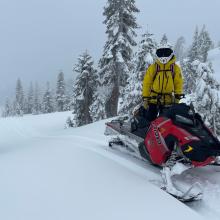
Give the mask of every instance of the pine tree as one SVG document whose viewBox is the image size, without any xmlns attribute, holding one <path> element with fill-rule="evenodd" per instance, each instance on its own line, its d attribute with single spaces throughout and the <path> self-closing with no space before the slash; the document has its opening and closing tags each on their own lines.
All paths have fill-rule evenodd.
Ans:
<svg viewBox="0 0 220 220">
<path fill-rule="evenodd" d="M 37 82 L 35 83 L 34 94 L 34 99 L 33 110 L 33 114 L 39 114 L 41 111 L 40 96 L 40 90 Z"/>
<path fill-rule="evenodd" d="M 168 43 L 168 39 L 166 35 L 167 34 L 164 34 L 160 42 L 161 45 L 166 44 Z"/>
<path fill-rule="evenodd" d="M 69 116 L 66 121 L 66 123 L 65 128 L 72 127 L 74 127 L 74 125 L 73 121 L 70 116 Z"/>
<path fill-rule="evenodd" d="M 14 108 L 15 108 L 14 110 L 16 115 L 21 116 L 23 116 L 24 112 L 24 93 L 22 84 L 20 79 L 18 79 L 16 85 L 16 92 L 15 99 Z"/>
<path fill-rule="evenodd" d="M 184 90 L 185 94 L 190 94 L 194 93 L 194 92 L 196 88 L 196 84 L 197 74 L 195 70 L 193 68 L 192 63 L 193 61 L 191 62 L 188 57 L 182 61 L 181 66 L 182 71 L 184 78 Z"/>
<path fill-rule="evenodd" d="M 198 37 L 198 43 L 199 47 L 198 45 L 199 51 L 198 50 L 199 56 L 200 59 L 199 60 L 204 63 L 205 62 L 207 61 L 208 53 L 209 50 L 211 49 L 212 43 L 211 39 L 207 30 L 206 29 L 205 25 L 204 25 Z"/>
<path fill-rule="evenodd" d="M 65 108 L 64 106 L 65 110 L 70 111 L 68 110 L 73 110 L 72 102 L 73 92 L 73 88 L 74 80 L 72 79 L 68 79 L 66 82 L 66 99 Z"/>
<path fill-rule="evenodd" d="M 195 92 L 196 86 L 196 81 L 198 76 L 196 71 L 192 64 L 195 60 L 199 60 L 200 59 L 199 50 L 199 34 L 198 27 L 196 27 L 194 35 L 192 44 L 189 49 L 186 59 L 183 60 L 181 64 L 182 69 L 184 78 L 184 90 L 186 94 L 191 94 Z"/>
<path fill-rule="evenodd" d="M 152 64 L 155 58 L 155 52 L 157 45 L 157 44 L 152 33 L 146 32 L 146 33 L 142 35 L 142 38 L 139 44 L 139 48 L 137 54 L 135 54 L 135 61 L 134 59 L 135 65 L 135 72 L 137 72 L 141 74 L 140 78 L 143 79 L 146 69 L 150 64 Z"/>
<path fill-rule="evenodd" d="M 139 48 L 137 53 L 135 55 L 134 64 L 134 68 L 128 80 L 128 83 L 124 90 L 124 96 L 121 100 L 119 110 L 120 108 L 120 114 L 124 114 L 132 111 L 136 105 L 137 105 L 141 102 L 142 94 L 142 83 L 146 70 L 150 64 L 152 64 L 155 58 L 155 52 L 157 45 L 155 40 L 154 39 L 153 34 L 146 32 L 146 33 L 142 35 L 142 38 L 139 44 Z"/>
<path fill-rule="evenodd" d="M 128 74 L 131 70 L 131 66 L 130 62 L 132 58 L 132 47 L 137 45 L 134 39 L 136 36 L 135 29 L 139 28 L 138 27 L 134 13 L 140 12 L 135 5 L 135 0 L 108 0 L 107 5 L 104 9 L 103 15 L 106 17 L 104 23 L 106 26 L 106 33 L 108 38 L 106 43 L 104 47 L 104 51 L 103 56 L 99 62 L 100 70 L 99 74 L 102 81 L 102 87 L 104 87 L 103 91 L 106 91 L 103 95 L 105 98 L 104 102 L 106 115 L 108 117 L 116 116 L 118 112 L 118 105 L 119 97 L 123 88 L 127 82 Z"/>
<path fill-rule="evenodd" d="M 213 71 L 208 64 L 197 61 L 199 60 L 193 62 L 193 67 L 197 73 L 198 77 L 196 83 L 196 87 L 194 95 L 195 99 L 195 107 L 198 112 L 202 115 L 205 122 L 214 132 L 220 134 L 220 119 L 219 121 L 220 115 L 220 103 L 218 93 L 219 95 L 219 83 L 215 80 L 213 75 Z"/>
<path fill-rule="evenodd" d="M 56 107 L 57 111 L 65 111 L 66 109 L 66 93 L 65 88 L 64 73 L 61 71 L 58 75 L 57 79 L 56 96 Z"/>
<path fill-rule="evenodd" d="M 23 111 L 23 114 L 28 114 L 28 101 L 27 97 L 24 97 Z"/>
<path fill-rule="evenodd" d="M 12 116 L 12 108 L 9 98 L 7 98 L 5 104 L 4 109 L 2 115 L 2 117 L 7 117 Z"/>
<path fill-rule="evenodd" d="M 94 101 L 90 107 L 90 112 L 91 116 L 93 119 L 93 121 L 97 121 L 103 119 L 107 117 L 106 115 L 105 106 L 106 95 L 105 87 L 102 87 L 100 83 L 100 79 L 98 76 L 97 81 L 97 89 L 94 94 Z"/>
<path fill-rule="evenodd" d="M 32 114 L 34 109 L 34 93 L 33 84 L 31 81 L 30 86 L 28 91 L 27 100 L 27 114 Z"/>
<path fill-rule="evenodd" d="M 42 108 L 42 112 L 45 113 L 52 113 L 54 110 L 54 106 L 52 94 L 50 89 L 50 85 L 48 81 L 47 83 L 46 88 L 46 90 L 43 96 Z"/>
<path fill-rule="evenodd" d="M 185 38 L 182 36 L 178 38 L 176 43 L 174 47 L 174 50 L 177 61 L 180 61 L 181 63 L 183 62 L 184 52 Z"/>
<path fill-rule="evenodd" d="M 194 61 L 198 61 L 204 64 L 207 60 L 208 52 L 210 50 L 212 42 L 207 31 L 206 32 L 205 27 L 204 25 L 199 35 L 199 31 L 197 26 L 196 28 L 192 45 L 189 50 L 187 59 L 183 62 L 183 71 L 185 78 L 185 90 L 187 94 L 194 93 L 197 85 L 196 86 L 196 81 L 199 76 L 198 75 L 198 71 L 196 71 L 192 64 L 193 64 Z"/>
<path fill-rule="evenodd" d="M 189 62 L 192 62 L 196 60 L 199 60 L 199 34 L 198 27 L 196 27 L 193 39 L 193 42 L 189 50 L 188 55 L 189 58 Z"/>
<path fill-rule="evenodd" d="M 94 67 L 94 63 L 91 56 L 89 55 L 87 51 L 86 50 L 78 59 L 78 63 L 74 66 L 74 71 L 79 74 L 74 85 L 73 92 L 74 96 L 73 103 L 74 111 L 73 109 L 74 118 L 74 122 L 75 126 L 81 126 L 92 122 L 93 120 L 90 113 L 90 108 L 92 104 L 94 101 L 94 93 L 97 87 L 97 77 L 96 72 L 97 72 Z"/>
</svg>

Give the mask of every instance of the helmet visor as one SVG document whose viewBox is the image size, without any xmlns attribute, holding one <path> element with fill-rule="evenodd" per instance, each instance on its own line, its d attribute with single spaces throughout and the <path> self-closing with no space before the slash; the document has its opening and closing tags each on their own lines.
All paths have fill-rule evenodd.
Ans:
<svg viewBox="0 0 220 220">
<path fill-rule="evenodd" d="M 157 50 L 156 53 L 157 57 L 167 57 L 171 56 L 171 55 L 173 52 L 173 50 L 169 48 L 161 48 Z"/>
</svg>

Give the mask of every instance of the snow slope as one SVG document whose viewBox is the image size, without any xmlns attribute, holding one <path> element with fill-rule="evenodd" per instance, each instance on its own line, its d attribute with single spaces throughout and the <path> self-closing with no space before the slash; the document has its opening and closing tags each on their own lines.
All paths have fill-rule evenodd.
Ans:
<svg viewBox="0 0 220 220">
<path fill-rule="evenodd" d="M 64 129 L 64 123 L 70 112 L 33 116 L 27 116 L 20 118 L 0 118 L 0 219 L 9 220 L 66 220 L 70 219 L 89 220 L 111 220 L 124 219 L 128 220 L 141 219 L 177 219 L 181 220 L 190 219 L 220 219 L 220 169 L 211 167 L 200 169 L 185 175 L 194 175 L 201 183 L 205 189 L 204 201 L 191 204 L 187 206 L 181 203 L 158 188 L 152 183 L 159 180 L 159 170 L 143 162 L 124 154 L 111 150 L 107 146 L 107 141 L 103 133 L 105 125 L 103 121 L 79 128 L 69 129 Z"/>
</svg>

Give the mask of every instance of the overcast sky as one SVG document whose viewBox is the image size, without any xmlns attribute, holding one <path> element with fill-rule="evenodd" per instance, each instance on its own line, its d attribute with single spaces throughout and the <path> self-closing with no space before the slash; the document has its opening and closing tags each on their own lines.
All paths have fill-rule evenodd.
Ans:
<svg viewBox="0 0 220 220">
<path fill-rule="evenodd" d="M 0 72 L 1 76 L 0 85 L 0 101 L 5 100 L 6 96 L 14 91 L 16 79 L 20 77 L 24 84 L 28 85 L 30 81 L 36 81 L 43 82 L 47 80 L 55 80 L 59 71 L 63 70 L 67 78 L 72 77 L 72 67 L 80 53 L 87 49 L 97 62 L 101 55 L 103 46 L 106 39 L 105 30 L 103 23 L 104 17 L 102 16 L 103 8 L 106 4 L 106 0 L 0 0 Z M 220 17 L 219 13 L 220 5 L 220 0 L 151 0 L 136 0 L 136 3 L 141 12 L 137 16 L 137 20 L 144 30 L 148 29 L 155 34 L 156 38 L 160 39 L 164 32 L 173 44 L 177 38 L 182 35 L 186 38 L 189 45 L 196 26 L 197 25 L 201 28 L 205 23 L 213 40 L 217 42 L 220 41 L 220 31 L 219 27 Z"/>
</svg>

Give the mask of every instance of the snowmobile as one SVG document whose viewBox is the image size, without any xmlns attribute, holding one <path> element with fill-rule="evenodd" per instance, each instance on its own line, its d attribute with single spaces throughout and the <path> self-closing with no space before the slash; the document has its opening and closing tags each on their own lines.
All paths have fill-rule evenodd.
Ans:
<svg viewBox="0 0 220 220">
<path fill-rule="evenodd" d="M 162 185 L 161 188 L 182 202 L 189 202 L 202 199 L 202 190 L 197 182 L 186 189 L 179 189 L 173 182 L 173 177 L 176 175 L 180 175 L 185 171 L 191 168 L 197 167 L 201 167 L 209 165 L 219 165 L 220 147 L 220 142 L 214 134 L 204 123 L 199 113 L 196 113 L 192 104 L 189 105 L 182 103 L 180 104 L 173 104 L 164 108 L 153 122 L 149 122 L 144 118 L 142 112 L 144 108 L 140 105 L 135 111 L 138 109 L 138 114 L 131 116 L 120 117 L 111 121 L 106 123 L 106 128 L 105 135 L 110 135 L 109 146 L 115 149 L 119 149 L 128 153 L 142 160 L 148 161 L 153 165 L 161 168 Z M 160 97 L 151 97 L 157 99 L 158 107 L 160 102 Z"/>
</svg>

